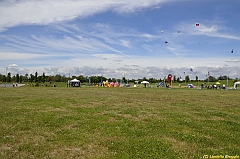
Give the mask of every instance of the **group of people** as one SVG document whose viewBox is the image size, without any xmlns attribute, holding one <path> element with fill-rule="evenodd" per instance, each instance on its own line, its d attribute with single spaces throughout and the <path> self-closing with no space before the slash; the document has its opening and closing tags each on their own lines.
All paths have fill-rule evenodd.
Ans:
<svg viewBox="0 0 240 159">
<path fill-rule="evenodd" d="M 215 84 L 213 84 L 205 87 L 208 89 L 226 89 L 226 85 L 224 84 L 222 84 L 222 86 Z M 201 84 L 201 89 L 205 88 L 204 87 L 204 84 Z"/>
</svg>

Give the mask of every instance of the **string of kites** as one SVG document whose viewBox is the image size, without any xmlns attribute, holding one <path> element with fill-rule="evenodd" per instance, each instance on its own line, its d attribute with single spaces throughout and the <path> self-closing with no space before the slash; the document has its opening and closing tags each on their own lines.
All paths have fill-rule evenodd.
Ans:
<svg viewBox="0 0 240 159">
<path fill-rule="evenodd" d="M 171 44 L 167 41 L 165 41 L 165 43 L 167 46 Z M 201 25 L 198 23 L 195 24 L 196 28 L 197 27 Z M 232 48 L 231 53 L 233 53 L 234 52 Z M 178 30 L 178 33 L 180 33 L 180 30 Z M 163 33 L 163 29 L 161 32 Z"/>
</svg>

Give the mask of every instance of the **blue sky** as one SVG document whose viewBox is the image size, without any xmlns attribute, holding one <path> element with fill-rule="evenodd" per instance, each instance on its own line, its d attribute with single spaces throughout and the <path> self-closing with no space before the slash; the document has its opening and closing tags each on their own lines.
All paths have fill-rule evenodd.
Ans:
<svg viewBox="0 0 240 159">
<path fill-rule="evenodd" d="M 129 0 L 81 0 L 77 1 L 71 0 L 1 0 L 0 5 L 0 73 L 5 74 L 10 71 L 13 75 L 18 73 L 23 75 L 38 72 L 38 74 L 54 75 L 59 74 L 68 76 L 69 75 L 99 76 L 103 74 L 105 77 L 120 78 L 124 76 L 129 79 L 136 78 L 150 77 L 162 79 L 170 73 L 178 77 L 184 77 L 184 73 L 194 80 L 197 75 L 201 79 L 205 79 L 208 71 L 213 76 L 227 75 L 233 78 L 240 78 L 240 0 L 133 0 L 129 2 Z M 192 67 L 193 72 L 189 71 Z M 199 22 L 199 26 L 195 25 Z"/>
</svg>

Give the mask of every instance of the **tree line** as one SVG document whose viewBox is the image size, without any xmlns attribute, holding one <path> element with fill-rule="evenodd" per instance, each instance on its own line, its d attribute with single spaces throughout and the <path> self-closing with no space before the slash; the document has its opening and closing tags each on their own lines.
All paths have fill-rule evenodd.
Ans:
<svg viewBox="0 0 240 159">
<path fill-rule="evenodd" d="M 13 76 L 12 77 L 11 72 L 9 72 L 5 75 L 0 74 L 0 81 L 9 83 L 13 82 L 22 83 L 29 82 L 33 83 L 33 82 L 37 83 L 54 82 L 67 82 L 68 80 L 75 79 L 75 78 L 81 81 L 81 83 L 88 83 L 88 82 L 96 84 L 107 80 L 110 82 L 135 83 L 135 81 L 139 81 L 139 82 L 143 81 L 147 81 L 151 83 L 157 83 L 162 82 L 166 80 L 166 77 L 162 78 L 164 79 L 148 78 L 144 77 L 140 79 L 127 79 L 124 77 L 120 78 L 122 79 L 112 78 L 107 78 L 103 76 L 85 76 L 81 75 L 77 76 L 67 77 L 64 75 L 59 75 L 61 74 L 46 76 L 44 72 L 42 75 L 38 75 L 38 72 L 34 72 L 36 73 L 34 74 L 27 75 L 29 74 L 21 75 L 17 74 Z M 215 82 L 219 80 L 232 80 L 232 79 L 226 76 L 226 75 L 224 76 L 220 76 L 216 78 L 212 76 L 206 77 L 206 79 L 201 81 L 207 82 L 207 81 L 211 82 Z M 194 80 L 190 80 L 189 75 L 185 76 L 185 80 L 180 77 L 176 77 L 174 74 L 172 81 L 173 82 L 183 82 L 198 81 L 198 75 Z"/>
</svg>

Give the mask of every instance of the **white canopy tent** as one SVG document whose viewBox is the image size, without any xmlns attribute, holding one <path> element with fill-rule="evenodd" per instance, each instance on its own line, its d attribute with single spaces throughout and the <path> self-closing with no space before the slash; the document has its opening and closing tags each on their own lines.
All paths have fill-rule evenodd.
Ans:
<svg viewBox="0 0 240 159">
<path fill-rule="evenodd" d="M 145 88 L 148 83 L 149 86 L 149 82 L 147 81 L 143 81 L 140 83 L 144 85 Z"/>
<path fill-rule="evenodd" d="M 141 84 L 145 84 L 143 83 L 149 84 L 149 82 L 147 81 L 142 81 Z"/>
<path fill-rule="evenodd" d="M 240 80 L 239 82 L 235 82 L 234 85 L 234 89 L 237 89 L 237 84 L 240 84 Z"/>
<path fill-rule="evenodd" d="M 70 85 L 73 87 L 80 87 L 80 80 L 74 79 L 70 81 Z"/>
</svg>

